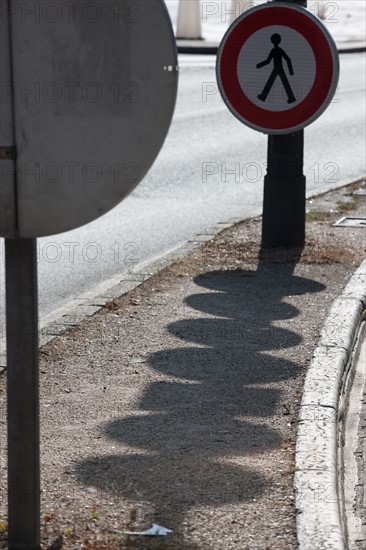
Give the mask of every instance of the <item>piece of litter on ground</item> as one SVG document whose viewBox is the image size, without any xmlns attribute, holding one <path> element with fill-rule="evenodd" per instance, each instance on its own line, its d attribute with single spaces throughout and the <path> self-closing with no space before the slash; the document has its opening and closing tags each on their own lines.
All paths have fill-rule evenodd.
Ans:
<svg viewBox="0 0 366 550">
<path fill-rule="evenodd" d="M 171 530 L 166 528 L 159 525 L 155 523 L 153 523 L 150 529 L 144 530 L 146 531 L 134 532 L 130 531 L 126 531 L 123 533 L 127 535 L 158 536 L 165 536 L 168 534 L 174 532 Z"/>
</svg>

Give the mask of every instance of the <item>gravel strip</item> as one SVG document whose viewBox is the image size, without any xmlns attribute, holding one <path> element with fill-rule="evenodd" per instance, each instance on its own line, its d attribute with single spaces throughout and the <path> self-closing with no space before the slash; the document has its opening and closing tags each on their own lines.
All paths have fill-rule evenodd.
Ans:
<svg viewBox="0 0 366 550">
<path fill-rule="evenodd" d="M 41 348 L 42 539 L 44 549 L 56 535 L 63 535 L 63 549 L 81 548 L 258 549 L 292 549 L 297 547 L 293 483 L 295 467 L 295 440 L 304 379 L 329 308 L 365 255 L 359 241 L 360 233 L 332 228 L 332 217 L 314 222 L 308 224 L 307 245 L 298 264 L 299 254 L 279 251 L 269 257 L 259 256 L 260 218 L 232 227 L 118 300 L 110 300 L 100 312 Z M 165 537 L 124 536 L 123 530 L 141 531 L 155 522 L 174 531 Z M 1 494 L 6 496 L 6 461 L 1 453 Z M 1 417 L 1 441 L 5 441 L 4 413 Z M 1 411 L 5 411 L 4 389 L 1 385 Z M 1 503 L 0 518 L 6 519 L 5 501 Z"/>
</svg>

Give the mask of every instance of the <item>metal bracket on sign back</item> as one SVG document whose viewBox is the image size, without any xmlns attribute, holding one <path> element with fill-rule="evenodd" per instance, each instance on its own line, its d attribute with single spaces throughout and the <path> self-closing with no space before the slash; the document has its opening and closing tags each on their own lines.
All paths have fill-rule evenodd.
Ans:
<svg viewBox="0 0 366 550">
<path fill-rule="evenodd" d="M 7 147 L 5 146 L 0 146 L 0 160 L 15 160 L 16 156 L 16 147 L 14 146 Z"/>
</svg>

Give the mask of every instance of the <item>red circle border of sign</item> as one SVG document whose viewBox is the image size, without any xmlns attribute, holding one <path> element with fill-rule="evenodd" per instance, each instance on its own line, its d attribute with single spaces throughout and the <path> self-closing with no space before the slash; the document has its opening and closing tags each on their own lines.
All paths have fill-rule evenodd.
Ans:
<svg viewBox="0 0 366 550">
<path fill-rule="evenodd" d="M 237 113 L 242 120 L 255 128 L 268 132 L 302 127 L 306 125 L 307 121 L 311 122 L 326 100 L 334 81 L 335 64 L 330 45 L 325 34 L 315 20 L 304 10 L 282 6 L 261 6 L 243 15 L 234 27 L 227 31 L 227 36 L 220 47 L 219 65 L 218 69 L 225 100 L 232 111 Z M 237 74 L 237 63 L 240 52 L 247 39 L 259 29 L 274 25 L 285 25 L 300 33 L 307 40 L 313 51 L 317 63 L 314 84 L 304 100 L 293 108 L 283 111 L 268 111 L 257 106 L 246 97 L 240 85 Z M 264 15 L 269 22 L 263 26 Z M 319 58 L 323 61 L 320 68 Z"/>
</svg>

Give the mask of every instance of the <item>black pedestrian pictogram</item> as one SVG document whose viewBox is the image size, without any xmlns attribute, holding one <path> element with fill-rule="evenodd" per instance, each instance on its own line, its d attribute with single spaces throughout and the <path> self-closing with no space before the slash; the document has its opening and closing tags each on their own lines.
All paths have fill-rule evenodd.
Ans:
<svg viewBox="0 0 366 550">
<path fill-rule="evenodd" d="M 257 64 L 256 67 L 258 69 L 269 64 L 273 60 L 274 67 L 270 76 L 262 92 L 258 97 L 261 101 L 265 102 L 268 95 L 277 77 L 280 77 L 288 98 L 288 103 L 292 103 L 296 101 L 295 97 L 282 64 L 282 57 L 287 62 L 288 70 L 291 77 L 294 73 L 292 63 L 290 58 L 283 49 L 279 47 L 279 45 L 282 39 L 280 34 L 275 33 L 271 37 L 271 41 L 274 45 L 267 59 Z"/>
</svg>

